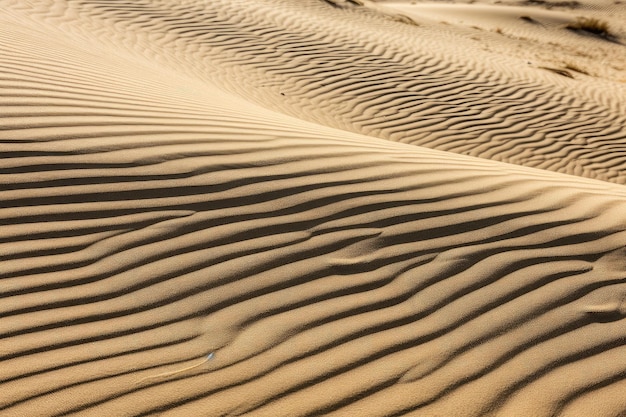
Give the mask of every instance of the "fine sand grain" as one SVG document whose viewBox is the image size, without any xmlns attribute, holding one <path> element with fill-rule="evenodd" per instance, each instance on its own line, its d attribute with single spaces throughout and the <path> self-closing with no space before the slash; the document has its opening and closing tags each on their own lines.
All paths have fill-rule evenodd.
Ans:
<svg viewBox="0 0 626 417">
<path fill-rule="evenodd" d="M 609 3 L 596 7 L 581 1 L 577 6 L 462 4 L 320 0 L 198 1 L 0 0 L 0 416 L 226 416 L 613 417 L 626 415 L 626 51 L 625 5 Z M 607 20 L 610 37 L 567 27 L 582 16 Z"/>
</svg>

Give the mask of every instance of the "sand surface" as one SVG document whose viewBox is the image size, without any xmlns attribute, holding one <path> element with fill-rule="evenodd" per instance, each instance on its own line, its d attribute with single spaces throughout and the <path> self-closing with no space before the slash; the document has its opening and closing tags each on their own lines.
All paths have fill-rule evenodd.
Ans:
<svg viewBox="0 0 626 417">
<path fill-rule="evenodd" d="M 143 0 L 128 2 L 85 0 L 0 0 L 0 416 L 206 416 L 625 417 L 626 409 L 626 4 L 615 1 L 450 2 L 338 0 Z M 589 31 L 589 18 L 608 24 L 606 32 Z"/>
</svg>

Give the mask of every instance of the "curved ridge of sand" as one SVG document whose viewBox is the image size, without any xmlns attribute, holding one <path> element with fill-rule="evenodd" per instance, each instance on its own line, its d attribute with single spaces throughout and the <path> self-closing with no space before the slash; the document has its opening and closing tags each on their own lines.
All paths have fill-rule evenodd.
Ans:
<svg viewBox="0 0 626 417">
<path fill-rule="evenodd" d="M 181 74 L 122 49 L 108 49 L 99 41 L 41 29 L 30 9 L 7 8 L 0 23 L 0 158 L 0 415 L 57 416 L 66 415 L 147 416 L 231 415 L 272 416 L 324 415 L 567 416 L 614 416 L 626 410 L 623 391 L 626 368 L 624 317 L 626 313 L 626 189 L 620 185 L 381 140 L 321 126 L 270 111 L 221 90 L 204 79 Z M 68 16 L 59 3 L 44 16 Z"/>
<path fill-rule="evenodd" d="M 504 35 L 490 33 L 491 28 L 468 28 L 433 19 L 418 6 L 404 6 L 394 21 L 393 14 L 345 1 L 346 7 L 334 7 L 321 0 L 290 1 L 227 1 L 195 2 L 143 1 L 115 5 L 84 0 L 68 3 L 65 9 L 57 2 L 49 0 L 28 12 L 33 21 L 59 25 L 75 36 L 94 37 L 90 28 L 97 27 L 100 42 L 121 46 L 157 62 L 219 84 L 245 98 L 287 114 L 326 125 L 401 142 L 624 184 L 626 163 L 624 150 L 626 114 L 623 98 L 626 94 L 626 62 L 623 58 L 626 27 L 612 23 L 618 42 L 577 34 L 561 26 L 547 30 L 555 21 L 574 22 L 580 14 L 598 15 L 596 10 L 528 12 L 538 25 L 516 19 L 516 25 L 507 24 L 515 11 L 502 12 L 498 6 L 485 6 L 493 16 L 510 16 L 499 20 L 505 24 Z M 600 61 L 599 56 L 609 56 L 611 62 Z M 50 13 L 48 4 L 56 5 L 55 13 Z M 508 28 L 524 27 L 517 31 Z"/>
</svg>

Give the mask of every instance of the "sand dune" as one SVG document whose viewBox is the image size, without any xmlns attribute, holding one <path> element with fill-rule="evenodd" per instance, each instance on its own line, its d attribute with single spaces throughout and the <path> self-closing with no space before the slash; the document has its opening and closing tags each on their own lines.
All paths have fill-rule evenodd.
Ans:
<svg viewBox="0 0 626 417">
<path fill-rule="evenodd" d="M 626 172 L 624 168 L 624 86 L 613 77 L 619 70 L 571 79 L 539 67 L 510 65 L 515 59 L 460 42 L 463 25 L 424 22 L 400 6 L 316 1 L 174 2 L 4 1 L 0 13 L 0 205 L 0 416 L 239 416 L 620 416 L 626 413 L 623 391 L 626 372 Z M 585 37 L 590 44 L 620 50 L 623 31 L 616 27 L 617 42 Z"/>
</svg>

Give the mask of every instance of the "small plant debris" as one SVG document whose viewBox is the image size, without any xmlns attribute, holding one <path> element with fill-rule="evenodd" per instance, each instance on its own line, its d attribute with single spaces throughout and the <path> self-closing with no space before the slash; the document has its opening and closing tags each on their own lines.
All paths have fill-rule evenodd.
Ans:
<svg viewBox="0 0 626 417">
<path fill-rule="evenodd" d="M 322 0 L 326 3 L 336 8 L 345 8 L 345 7 L 350 5 L 359 6 L 364 6 L 364 4 L 362 0 Z"/>
<path fill-rule="evenodd" d="M 406 15 L 402 14 L 394 14 L 392 17 L 393 20 L 402 23 L 415 26 L 420 26 L 417 22 L 410 17 Z"/>
<path fill-rule="evenodd" d="M 614 38 L 609 29 L 608 23 L 599 19 L 595 18 L 579 17 L 575 22 L 569 23 L 566 27 L 567 29 L 575 31 L 580 31 L 588 33 L 597 36 L 608 39 Z"/>
<path fill-rule="evenodd" d="M 576 72 L 582 74 L 589 75 L 589 73 L 588 72 L 577 65 L 576 64 L 568 63 L 565 67 L 565 69 Z"/>
<path fill-rule="evenodd" d="M 536 20 L 529 16 L 523 15 L 525 16 L 521 16 L 518 18 L 526 22 L 534 24 L 539 23 Z"/>
<path fill-rule="evenodd" d="M 568 71 L 563 69 L 547 67 L 542 67 L 544 66 L 540 67 L 539 68 L 550 71 L 562 76 L 574 79 L 573 75 Z"/>
</svg>

